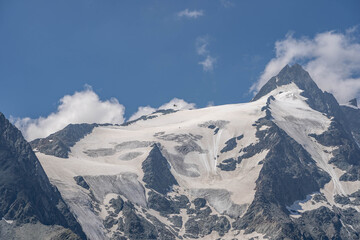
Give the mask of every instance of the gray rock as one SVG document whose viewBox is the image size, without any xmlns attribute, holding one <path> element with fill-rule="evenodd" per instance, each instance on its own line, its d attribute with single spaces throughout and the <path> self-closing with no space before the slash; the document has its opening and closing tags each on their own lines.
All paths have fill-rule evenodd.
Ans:
<svg viewBox="0 0 360 240">
<path fill-rule="evenodd" d="M 224 160 L 219 164 L 218 164 L 217 168 L 218 166 L 221 170 L 226 171 L 234 171 L 236 168 L 236 164 L 239 162 L 237 161 L 233 158 L 229 158 L 229 159 Z M 240 161 L 239 164 L 241 161 L 240 159 Z"/>
<path fill-rule="evenodd" d="M 178 208 L 172 204 L 172 202 L 162 195 L 154 192 L 155 191 L 151 191 L 149 192 L 148 201 L 148 207 L 153 209 L 159 212 L 164 215 L 171 214 L 179 214 L 179 208 Z"/>
<path fill-rule="evenodd" d="M 212 129 L 218 128 L 220 129 L 225 128 L 225 126 L 230 122 L 228 121 L 222 120 L 219 120 L 215 121 L 208 121 L 198 125 L 200 127 Z"/>
<path fill-rule="evenodd" d="M 341 106 L 341 109 L 345 116 L 347 120 L 348 126 L 351 131 L 353 137 L 356 141 L 358 146 L 360 146 L 360 109 L 355 109 L 351 107 L 345 106 Z"/>
<path fill-rule="evenodd" d="M 147 217 L 151 222 L 155 228 L 158 234 L 158 238 L 156 239 L 162 239 L 167 240 L 167 239 L 171 240 L 175 240 L 177 236 L 178 237 L 179 237 L 174 230 L 168 227 L 168 226 L 164 224 L 155 217 L 151 215 L 147 214 Z"/>
<path fill-rule="evenodd" d="M 159 235 L 154 225 L 150 222 L 141 216 L 136 214 L 134 207 L 130 202 L 125 202 L 123 210 L 124 221 L 123 222 L 123 226 L 122 226 L 118 228 L 123 229 L 124 234 L 130 239 L 157 239 Z M 120 221 L 120 225 L 122 224 Z"/>
<path fill-rule="evenodd" d="M 71 147 L 75 145 L 76 142 L 83 138 L 88 134 L 92 132 L 94 128 L 98 126 L 98 124 L 89 124 L 83 123 L 85 124 L 70 124 L 63 129 L 53 134 L 52 134 L 45 138 L 36 139 L 30 142 L 32 148 L 36 149 L 42 153 L 55 156 L 61 158 L 67 158 Z"/>
<path fill-rule="evenodd" d="M 158 146 L 154 143 L 153 147 L 148 156 L 142 163 L 142 167 L 144 174 L 143 180 L 146 184 L 146 188 L 150 188 L 160 193 L 165 194 L 170 191 L 173 185 L 178 185 L 177 181 L 172 174 L 170 170 L 170 165 L 160 151 Z"/>
<path fill-rule="evenodd" d="M 206 204 L 206 199 L 202 198 L 197 198 L 193 200 L 194 206 L 195 204 L 195 209 L 199 209 L 204 207 Z"/>
<path fill-rule="evenodd" d="M 112 198 L 109 202 L 110 206 L 114 209 L 115 214 L 118 214 L 123 208 L 124 203 L 123 199 L 119 196 L 115 199 L 116 198 Z"/>
<path fill-rule="evenodd" d="M 19 224 L 15 222 L 13 224 L 9 224 L 2 220 L 0 220 L 0 239 L 9 240 L 27 240 L 31 239 L 63 240 L 80 240 L 80 237 L 70 230 L 61 226 L 57 225 L 44 225 L 39 222 L 33 223 Z"/>
<path fill-rule="evenodd" d="M 104 226 L 105 228 L 110 229 L 119 222 L 111 216 L 107 216 L 104 221 Z"/>
<path fill-rule="evenodd" d="M 55 186 L 51 185 L 40 163 L 32 150 L 30 144 L 25 141 L 20 131 L 16 128 L 0 112 L 0 170 L 1 174 L 0 181 L 0 219 L 15 220 L 17 224 L 37 223 L 39 222 L 44 225 L 58 225 L 69 229 L 82 238 L 86 238 L 79 224 L 74 217 Z"/>
<path fill-rule="evenodd" d="M 348 102 L 351 106 L 358 107 L 357 100 L 355 97 L 354 99 L 352 99 Z"/>
<path fill-rule="evenodd" d="M 175 133 L 166 134 L 163 132 L 159 132 L 154 135 L 156 138 L 167 141 L 171 141 L 179 143 L 182 143 L 192 141 L 197 141 L 203 138 L 202 137 L 201 135 L 195 135 L 191 133 L 185 134 L 173 134 Z"/>
<path fill-rule="evenodd" d="M 126 123 L 121 124 L 121 126 L 128 126 L 137 122 L 141 120 L 145 121 L 151 119 L 158 117 L 157 115 L 144 115 L 142 116 L 137 119 L 130 121 L 124 122 Z"/>
<path fill-rule="evenodd" d="M 348 133 L 340 123 L 336 121 L 332 121 L 330 126 L 328 130 L 323 133 L 318 135 L 312 133 L 310 136 L 314 137 L 319 143 L 325 146 L 329 146 L 338 147 L 332 152 L 333 156 L 328 163 L 332 163 L 342 170 L 347 172 L 341 176 L 339 180 L 346 181 L 353 181 L 360 180 L 360 149 L 354 140 L 352 136 L 348 134 Z"/>
<path fill-rule="evenodd" d="M 322 193 L 318 193 L 314 195 L 312 199 L 313 200 L 316 202 L 320 202 L 324 201 L 322 202 L 327 202 L 327 200 L 324 194 Z"/>
<path fill-rule="evenodd" d="M 216 223 L 214 227 L 214 230 L 218 232 L 220 236 L 224 236 L 226 232 L 227 233 L 230 230 L 231 226 L 231 225 L 228 219 L 224 216 L 220 216 Z"/>
<path fill-rule="evenodd" d="M 183 209 L 189 208 L 190 204 L 190 202 L 187 196 L 183 195 L 178 195 L 174 196 L 174 197 L 172 201 L 172 203 L 176 208 Z"/>
<path fill-rule="evenodd" d="M 351 203 L 350 199 L 347 197 L 337 194 L 334 197 L 334 201 L 337 203 L 344 205 L 347 205 Z"/>
<path fill-rule="evenodd" d="M 299 199 L 305 199 L 306 195 L 317 192 L 330 180 L 330 176 L 321 169 L 317 167 L 316 163 L 305 149 L 275 124 L 271 119 L 271 114 L 256 122 L 257 131 L 256 136 L 261 140 L 257 143 L 251 145 L 242 150 L 246 153 L 241 157 L 246 158 L 261 152 L 265 149 L 269 150 L 263 162 L 263 166 L 256 183 L 256 191 L 254 200 L 243 217 L 237 219 L 233 224 L 233 228 L 238 229 L 245 229 L 247 233 L 254 231 L 267 234 L 276 239 L 281 239 L 281 236 L 286 236 L 292 239 L 297 239 L 296 237 L 300 236 L 299 230 L 295 230 L 294 226 L 285 207 L 290 205 L 295 201 Z M 265 130 L 259 130 L 264 125 L 270 127 Z"/>
<path fill-rule="evenodd" d="M 188 142 L 184 142 L 181 146 L 175 146 L 176 151 L 183 155 L 187 155 L 188 153 L 193 152 L 203 153 L 205 151 L 193 140 L 189 140 Z"/>
<path fill-rule="evenodd" d="M 75 176 L 74 179 L 76 181 L 77 185 L 78 185 L 88 190 L 91 188 L 89 186 L 82 176 Z"/>
<path fill-rule="evenodd" d="M 207 210 L 206 213 L 208 214 L 198 214 L 195 216 L 189 218 L 185 225 L 186 236 L 192 238 L 201 238 L 212 233 L 212 231 L 216 231 L 218 232 L 220 236 L 222 236 L 229 231 L 231 226 L 230 223 L 226 217 L 224 216 L 210 215 Z"/>
<path fill-rule="evenodd" d="M 175 216 L 171 216 L 169 219 L 173 225 L 175 227 L 180 229 L 181 228 L 183 224 L 182 218 L 181 216 L 173 215 Z"/>
<path fill-rule="evenodd" d="M 232 138 L 225 142 L 225 146 L 226 145 L 220 152 L 221 153 L 227 152 L 232 150 L 237 147 L 236 137 L 235 137 L 233 138 Z"/>
</svg>

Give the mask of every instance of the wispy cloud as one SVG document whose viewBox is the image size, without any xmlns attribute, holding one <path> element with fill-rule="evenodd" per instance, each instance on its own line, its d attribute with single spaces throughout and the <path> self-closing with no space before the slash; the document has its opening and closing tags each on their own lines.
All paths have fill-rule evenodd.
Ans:
<svg viewBox="0 0 360 240">
<path fill-rule="evenodd" d="M 306 37 L 296 38 L 291 34 L 286 35 L 285 39 L 277 41 L 275 45 L 276 56 L 267 63 L 264 71 L 256 83 L 251 87 L 251 91 L 258 91 L 271 77 L 275 75 L 287 64 L 292 64 L 297 62 L 303 65 L 321 89 L 333 93 L 340 102 L 346 102 L 351 98 L 360 97 L 360 48 L 359 33 L 356 28 L 352 28 L 343 33 L 330 31 L 317 34 L 314 38 L 310 38 Z"/>
<path fill-rule="evenodd" d="M 179 17 L 185 17 L 190 19 L 191 18 L 195 19 L 199 17 L 204 15 L 204 11 L 202 10 L 193 10 L 185 9 L 185 10 L 178 12 L 177 15 Z"/>
<path fill-rule="evenodd" d="M 164 104 L 157 108 L 154 108 L 150 106 L 140 107 L 139 107 L 137 112 L 132 115 L 129 119 L 130 121 L 133 120 L 134 120 L 142 116 L 150 114 L 158 110 L 168 109 L 181 110 L 193 109 L 197 107 L 196 106 L 195 103 L 189 103 L 182 99 L 174 98 L 172 100 L 167 103 Z"/>
<path fill-rule="evenodd" d="M 199 64 L 203 66 L 203 70 L 206 72 L 213 71 L 214 67 L 215 62 L 216 64 L 216 59 L 212 57 L 209 55 L 207 55 L 205 59 L 205 60 L 199 62 Z"/>
<path fill-rule="evenodd" d="M 197 54 L 203 57 L 205 57 L 206 58 L 198 63 L 201 65 L 202 65 L 204 71 L 206 72 L 213 71 L 214 67 L 214 66 L 216 63 L 216 58 L 215 58 L 210 55 L 210 51 L 208 49 L 209 41 L 208 37 L 198 37 L 196 41 L 196 50 Z"/>
<path fill-rule="evenodd" d="M 235 6 L 235 4 L 230 0 L 220 0 L 221 4 L 226 8 L 227 8 Z"/>
<path fill-rule="evenodd" d="M 88 86 L 82 91 L 76 92 L 72 95 L 67 95 L 60 99 L 60 102 L 56 112 L 54 112 L 45 117 L 40 117 L 36 119 L 26 118 L 17 118 L 11 117 L 11 121 L 21 130 L 25 138 L 30 141 L 37 138 L 45 137 L 57 131 L 62 129 L 70 123 L 117 123 L 119 124 L 124 122 L 124 117 L 125 107 L 114 98 L 104 101 L 100 100 L 97 94 L 92 90 L 90 86 Z"/>
</svg>

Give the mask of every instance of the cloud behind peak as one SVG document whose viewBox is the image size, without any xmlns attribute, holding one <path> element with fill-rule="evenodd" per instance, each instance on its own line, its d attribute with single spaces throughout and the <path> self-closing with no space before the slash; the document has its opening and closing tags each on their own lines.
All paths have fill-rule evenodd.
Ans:
<svg viewBox="0 0 360 240">
<path fill-rule="evenodd" d="M 57 111 L 54 112 L 45 117 L 40 117 L 36 119 L 26 118 L 17 118 L 11 117 L 11 121 L 21 130 L 25 138 L 29 141 L 33 140 L 33 139 L 46 137 L 51 134 L 62 129 L 70 123 L 115 123 L 119 124 L 124 122 L 124 117 L 125 107 L 114 98 L 108 100 L 102 101 L 96 93 L 88 86 L 82 91 L 76 92 L 72 95 L 66 95 L 60 99 Z"/>
<path fill-rule="evenodd" d="M 275 43 L 275 57 L 268 62 L 263 72 L 256 83 L 251 87 L 251 91 L 256 92 L 273 76 L 274 76 L 287 64 L 300 63 L 309 73 L 322 90 L 333 93 L 340 103 L 344 103 L 353 98 L 359 97 L 360 93 L 360 42 L 358 37 L 356 37 L 357 29 L 352 28 L 344 33 L 333 31 L 329 31 L 316 34 L 314 38 L 305 37 L 295 38 L 293 34 L 287 34 L 284 39 L 280 40 Z"/>
</svg>

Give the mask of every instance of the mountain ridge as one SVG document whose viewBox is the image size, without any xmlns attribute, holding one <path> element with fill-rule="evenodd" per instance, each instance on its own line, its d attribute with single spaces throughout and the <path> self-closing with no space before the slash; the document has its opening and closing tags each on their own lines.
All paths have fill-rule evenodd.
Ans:
<svg viewBox="0 0 360 240">
<path fill-rule="evenodd" d="M 48 178 L 30 146 L 22 136 L 21 132 L 17 129 L 0 112 L 0 154 L 1 164 L 0 168 L 1 174 L 0 193 L 0 218 L 12 224 L 16 227 L 25 224 L 29 224 L 40 223 L 46 225 L 57 225 L 62 226 L 65 230 L 60 230 L 59 234 L 64 234 L 67 228 L 68 229 L 66 234 L 75 238 L 75 233 L 79 235 L 76 237 L 86 239 L 80 225 L 78 224 L 66 205 L 56 187 L 50 184 Z M 11 230 L 1 231 L 0 236 Z"/>
<path fill-rule="evenodd" d="M 81 133 L 66 149 L 67 157 L 62 157 L 53 151 L 45 152 L 38 143 L 48 143 L 50 139 L 37 140 L 36 154 L 52 182 L 56 184 L 75 215 L 87 236 L 92 239 L 136 239 L 140 238 L 159 239 L 203 238 L 214 239 L 250 239 L 254 237 L 262 239 L 358 239 L 360 230 L 360 148 L 357 140 L 360 133 L 356 118 L 360 113 L 360 109 L 339 105 L 331 93 L 323 92 L 299 64 L 284 68 L 267 82 L 250 103 L 236 104 L 150 115 L 123 125 L 97 125 L 83 132 L 84 125 L 73 125 L 74 131 Z M 66 142 L 72 132 L 57 132 L 59 142 Z M 51 149 L 56 149 L 56 142 L 52 141 Z M 163 185 L 169 179 L 171 184 Z"/>
</svg>

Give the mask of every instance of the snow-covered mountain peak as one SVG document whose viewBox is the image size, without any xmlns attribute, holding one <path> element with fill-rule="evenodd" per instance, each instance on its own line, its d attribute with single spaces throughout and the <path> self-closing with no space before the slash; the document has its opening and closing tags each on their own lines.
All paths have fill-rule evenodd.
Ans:
<svg viewBox="0 0 360 240">
<path fill-rule="evenodd" d="M 254 101 L 264 96 L 278 87 L 292 83 L 296 84 L 300 89 L 305 90 L 318 90 L 316 83 L 312 80 L 308 72 L 303 69 L 299 64 L 295 64 L 291 66 L 287 65 L 275 76 L 270 79 L 259 91 L 253 99 Z"/>
<path fill-rule="evenodd" d="M 357 189 L 360 185 L 360 150 L 356 140 L 360 134 L 354 122 L 349 120 L 333 96 L 320 90 L 307 72 L 299 65 L 287 66 L 276 76 L 269 80 L 251 102 L 179 111 L 165 111 L 151 114 L 119 126 L 111 125 L 76 125 L 32 143 L 47 174 L 63 195 L 86 233 L 92 239 L 101 239 L 126 237 L 132 239 L 230 238 L 247 239 L 253 237 L 287 238 L 295 239 L 299 236 L 309 236 L 315 239 L 336 236 L 327 228 L 333 228 L 335 223 L 326 220 L 318 224 L 320 230 L 314 231 L 312 225 L 321 215 L 329 219 L 341 218 L 343 228 L 333 230 L 340 236 L 356 236 L 357 226 L 350 222 L 348 216 L 359 214 L 357 204 L 360 199 Z M 351 114 L 359 114 L 356 109 L 350 108 Z"/>
</svg>

